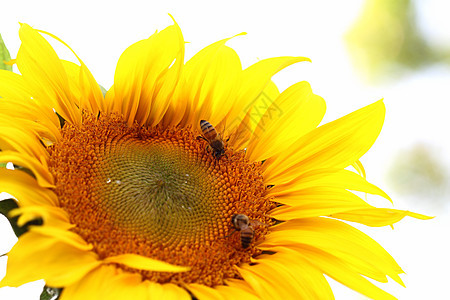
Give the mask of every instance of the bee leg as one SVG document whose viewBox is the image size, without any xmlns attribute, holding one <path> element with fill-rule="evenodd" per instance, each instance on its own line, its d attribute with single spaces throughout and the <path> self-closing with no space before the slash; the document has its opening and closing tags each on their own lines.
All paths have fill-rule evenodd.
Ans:
<svg viewBox="0 0 450 300">
<path fill-rule="evenodd" d="M 202 139 L 209 143 L 207 139 L 204 137 L 200 135 L 201 136 L 197 136 L 196 139 L 198 140 Z"/>
<path fill-rule="evenodd" d="M 209 153 L 211 152 L 211 148 L 209 144 L 205 145 L 205 150 L 208 154 Z"/>
<path fill-rule="evenodd" d="M 223 237 L 220 238 L 226 238 L 232 235 L 236 232 L 237 232 L 237 230 L 233 228 L 232 232 L 229 234 Z"/>
</svg>

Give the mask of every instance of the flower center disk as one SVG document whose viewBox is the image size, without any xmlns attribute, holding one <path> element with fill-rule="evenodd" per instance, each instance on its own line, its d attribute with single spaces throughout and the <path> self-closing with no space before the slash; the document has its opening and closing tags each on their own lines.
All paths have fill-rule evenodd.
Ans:
<svg viewBox="0 0 450 300">
<path fill-rule="evenodd" d="M 82 127 L 78 128 L 68 124 L 63 127 L 61 141 L 49 149 L 51 158 L 50 169 L 56 179 L 56 192 L 59 198 L 61 207 L 68 212 L 71 222 L 77 226 L 73 230 L 94 246 L 93 250 L 102 258 L 127 253 L 133 253 L 192 268 L 190 272 L 176 273 L 167 273 L 136 270 L 121 266 L 129 271 L 140 272 L 145 278 L 162 283 L 169 282 L 180 284 L 194 282 L 211 286 L 223 283 L 225 278 L 239 278 L 233 266 L 249 260 L 260 253 L 253 245 L 245 250 L 241 248 L 239 232 L 235 232 L 231 223 L 231 215 L 242 212 L 262 224 L 270 225 L 272 220 L 264 215 L 275 205 L 264 196 L 266 192 L 259 164 L 251 164 L 244 159 L 244 153 L 229 151 L 217 161 L 207 149 L 207 142 L 199 140 L 189 128 L 174 128 L 163 130 L 156 128 L 145 129 L 136 125 L 130 127 L 118 116 L 102 117 L 85 116 Z M 267 226 L 258 226 L 255 230 L 255 240 L 262 238 L 268 231 Z"/>
<path fill-rule="evenodd" d="M 104 159 L 97 167 L 98 175 L 94 193 L 99 194 L 100 208 L 109 215 L 109 219 L 129 234 L 152 240 L 164 247 L 171 247 L 180 246 L 193 241 L 205 241 L 211 238 L 211 228 L 220 228 L 221 222 L 217 222 L 218 216 L 215 208 L 210 201 L 219 191 L 216 187 L 215 177 L 205 176 L 207 168 L 194 157 L 190 157 L 182 148 L 169 142 L 152 139 L 144 141 L 128 139 L 111 146 L 105 153 Z"/>
</svg>

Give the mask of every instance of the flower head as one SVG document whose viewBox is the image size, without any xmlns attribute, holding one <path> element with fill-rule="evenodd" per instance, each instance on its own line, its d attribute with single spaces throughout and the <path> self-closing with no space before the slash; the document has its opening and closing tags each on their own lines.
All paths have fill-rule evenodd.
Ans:
<svg viewBox="0 0 450 300">
<path fill-rule="evenodd" d="M 60 299 L 148 299 L 157 297 L 184 299 L 197 298 L 325 299 L 334 297 L 324 274 L 370 297 L 391 296 L 369 282 L 365 276 L 385 283 L 387 276 L 402 284 L 399 274 L 403 271 L 382 247 L 366 235 L 342 220 L 373 226 L 391 225 L 406 216 L 428 218 L 406 211 L 373 207 L 351 191 L 360 191 L 390 199 L 382 190 L 366 181 L 359 158 L 372 146 L 382 127 L 385 109 L 381 100 L 335 121 L 318 127 L 325 112 L 325 101 L 313 93 L 308 83 L 300 82 L 280 93 L 271 81 L 272 75 L 293 63 L 310 60 L 303 57 L 280 57 L 263 60 L 243 70 L 235 51 L 225 45 L 227 38 L 205 48 L 185 63 L 183 35 L 177 24 L 132 45 L 120 57 L 112 86 L 104 96 L 89 70 L 77 56 L 77 64 L 60 59 L 43 36 L 57 37 L 22 24 L 19 33 L 22 44 L 15 60 L 21 75 L 0 71 L 0 127 L 0 163 L 14 163 L 14 170 L 0 168 L 1 190 L 14 196 L 19 207 L 9 213 L 9 217 L 19 217 L 18 224 L 29 226 L 8 254 L 7 273 L 0 286 L 16 286 L 43 278 L 48 286 L 63 289 Z M 360 174 L 347 169 L 354 167 Z"/>
</svg>

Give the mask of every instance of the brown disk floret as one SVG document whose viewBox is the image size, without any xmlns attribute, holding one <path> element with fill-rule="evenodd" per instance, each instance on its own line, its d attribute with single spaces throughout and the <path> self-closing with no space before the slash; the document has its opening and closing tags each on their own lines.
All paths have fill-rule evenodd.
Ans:
<svg viewBox="0 0 450 300">
<path fill-rule="evenodd" d="M 81 128 L 66 123 L 62 130 L 62 139 L 49 149 L 50 157 L 50 169 L 56 179 L 56 191 L 62 208 L 68 212 L 71 222 L 77 226 L 72 229 L 93 246 L 93 250 L 102 258 L 128 253 L 133 253 L 164 261 L 172 264 L 191 267 L 191 271 L 178 273 L 154 272 L 122 268 L 141 273 L 144 278 L 161 283 L 198 283 L 210 286 L 222 284 L 226 278 L 240 278 L 233 266 L 247 261 L 261 253 L 255 246 L 256 241 L 263 239 L 273 221 L 265 214 L 275 206 L 266 195 L 266 190 L 261 173 L 260 163 L 250 163 L 245 159 L 243 151 L 226 150 L 226 155 L 216 160 L 207 149 L 205 141 L 196 139 L 197 134 L 189 128 L 144 128 L 137 125 L 130 127 L 120 117 L 114 115 L 101 117 L 85 116 Z M 254 242 L 246 249 L 242 249 L 239 232 L 234 231 L 231 216 L 238 213 L 245 214 L 260 225 L 256 226 Z"/>
</svg>

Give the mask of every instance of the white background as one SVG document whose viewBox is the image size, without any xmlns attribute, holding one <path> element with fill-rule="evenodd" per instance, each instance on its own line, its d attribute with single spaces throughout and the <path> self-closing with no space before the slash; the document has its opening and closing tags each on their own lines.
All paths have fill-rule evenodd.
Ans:
<svg viewBox="0 0 450 300">
<path fill-rule="evenodd" d="M 436 150 L 444 166 L 448 166 L 450 149 L 449 135 L 450 123 L 448 115 L 450 71 L 446 66 L 431 66 L 423 70 L 378 86 L 366 86 L 352 66 L 343 36 L 361 12 L 363 1 L 219 1 L 82 1 L 10 1 L 1 1 L 0 33 L 14 58 L 20 45 L 18 34 L 19 22 L 25 22 L 36 28 L 51 32 L 66 41 L 84 61 L 100 84 L 107 88 L 112 85 L 116 62 L 124 49 L 134 42 L 149 37 L 156 29 L 160 30 L 173 23 L 168 14 L 172 14 L 181 27 L 186 41 L 187 58 L 212 42 L 246 31 L 248 35 L 235 38 L 228 43 L 240 56 L 244 68 L 262 58 L 287 55 L 311 57 L 313 63 L 301 63 L 290 67 L 273 78 L 281 90 L 298 81 L 306 80 L 310 82 L 315 93 L 324 97 L 327 102 L 327 113 L 324 121 L 329 121 L 384 97 L 387 109 L 385 126 L 376 144 L 363 159 L 369 180 L 381 187 L 394 199 L 395 207 L 438 216 L 429 222 L 407 219 L 395 226 L 395 231 L 388 228 L 361 228 L 382 244 L 394 257 L 407 274 L 402 277 L 406 285 L 406 289 L 392 282 L 382 286 L 400 299 L 448 299 L 449 237 L 449 205 L 431 206 L 426 198 L 411 202 L 390 190 L 385 174 L 396 154 L 418 143 L 424 143 Z M 443 6 L 444 1 L 429 1 L 420 7 L 421 28 L 432 41 L 450 44 L 447 16 L 449 8 Z M 38 299 L 43 283 L 38 281 L 18 288 L 0 288 L 0 299 Z M 0 253 L 7 253 L 16 240 L 6 220 L 0 217 Z M 337 299 L 365 299 L 358 294 L 332 283 Z M 0 259 L 0 279 L 5 275 L 6 257 Z"/>
</svg>

